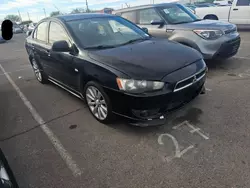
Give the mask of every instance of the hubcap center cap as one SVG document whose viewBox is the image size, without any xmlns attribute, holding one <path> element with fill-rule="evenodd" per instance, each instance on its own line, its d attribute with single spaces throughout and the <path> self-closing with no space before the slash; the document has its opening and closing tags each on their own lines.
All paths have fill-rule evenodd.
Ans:
<svg viewBox="0 0 250 188">
<path fill-rule="evenodd" d="M 96 101 L 96 105 L 100 105 L 100 102 L 98 98 Z"/>
</svg>

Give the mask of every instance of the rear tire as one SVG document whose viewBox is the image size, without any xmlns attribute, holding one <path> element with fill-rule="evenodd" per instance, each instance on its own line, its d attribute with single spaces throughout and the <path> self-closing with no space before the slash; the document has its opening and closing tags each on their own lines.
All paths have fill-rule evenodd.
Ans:
<svg viewBox="0 0 250 188">
<path fill-rule="evenodd" d="M 33 70 L 35 74 L 36 78 L 40 83 L 44 84 L 48 83 L 48 77 L 44 71 L 42 69 L 39 63 L 37 63 L 37 62 L 33 57 L 31 60 L 31 65 L 32 63 Z"/>
<path fill-rule="evenodd" d="M 103 89 L 98 83 L 91 81 L 87 83 L 84 89 L 84 93 L 83 94 L 87 105 L 89 110 L 94 117 L 96 119 L 100 122 L 104 124 L 106 124 L 110 123 L 113 119 L 112 106 L 110 100 L 108 96 Z"/>
</svg>

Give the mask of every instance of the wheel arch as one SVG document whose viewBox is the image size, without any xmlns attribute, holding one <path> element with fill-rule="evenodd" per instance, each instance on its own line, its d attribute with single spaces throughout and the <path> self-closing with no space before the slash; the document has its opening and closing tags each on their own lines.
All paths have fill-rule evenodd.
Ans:
<svg viewBox="0 0 250 188">
<path fill-rule="evenodd" d="M 192 41 L 185 38 L 178 38 L 174 39 L 174 41 L 186 46 L 190 47 L 200 52 L 200 50 L 197 44 Z"/>
<path fill-rule="evenodd" d="M 118 75 L 123 77 L 125 78 L 129 77 L 128 76 L 113 68 L 104 64 L 88 63 L 81 72 L 79 79 L 80 92 L 83 93 L 86 85 L 89 81 L 93 81 L 97 83 L 103 87 L 106 88 L 119 89 L 116 82 L 116 77 L 117 79 Z"/>
<path fill-rule="evenodd" d="M 215 20 L 219 20 L 217 16 L 214 14 L 206 14 L 208 15 L 204 16 L 204 19 L 210 19 Z"/>
</svg>

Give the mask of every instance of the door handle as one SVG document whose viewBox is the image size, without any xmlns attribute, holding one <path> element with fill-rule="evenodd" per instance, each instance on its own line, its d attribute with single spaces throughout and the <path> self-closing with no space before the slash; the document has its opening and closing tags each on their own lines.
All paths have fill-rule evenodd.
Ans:
<svg viewBox="0 0 250 188">
<path fill-rule="evenodd" d="M 239 9 L 237 8 L 232 9 L 235 11 Z"/>
</svg>

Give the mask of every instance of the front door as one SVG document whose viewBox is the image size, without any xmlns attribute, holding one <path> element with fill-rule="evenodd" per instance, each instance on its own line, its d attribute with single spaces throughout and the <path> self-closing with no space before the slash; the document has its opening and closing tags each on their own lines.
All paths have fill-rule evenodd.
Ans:
<svg viewBox="0 0 250 188">
<path fill-rule="evenodd" d="M 155 25 L 151 25 L 151 21 L 159 21 L 164 19 L 158 14 L 158 13 L 155 8 L 146 8 L 148 9 L 144 9 L 138 10 L 137 16 L 138 14 L 138 24 L 141 28 L 143 27 L 147 28 L 150 34 L 156 37 L 165 38 L 167 38 L 166 31 L 166 25 L 164 24 L 163 26 Z"/>
<path fill-rule="evenodd" d="M 232 4 L 229 21 L 232 23 L 239 25 L 241 25 L 250 24 L 250 0 L 240 0 L 236 1 L 237 4 L 235 5 L 234 3 L 234 7 Z"/>
<path fill-rule="evenodd" d="M 75 59 L 77 58 L 69 52 L 56 52 L 50 51 L 50 63 L 53 68 L 53 73 L 51 77 L 62 83 L 71 89 L 78 91 L 78 83 L 77 81 L 79 76 L 78 68 L 77 70 Z M 49 27 L 48 40 L 49 46 L 50 44 L 51 48 L 54 42 L 64 40 L 68 42 L 69 46 L 72 46 L 72 41 L 64 28 L 61 24 L 57 22 L 51 21 Z"/>
</svg>

